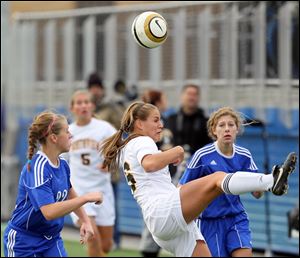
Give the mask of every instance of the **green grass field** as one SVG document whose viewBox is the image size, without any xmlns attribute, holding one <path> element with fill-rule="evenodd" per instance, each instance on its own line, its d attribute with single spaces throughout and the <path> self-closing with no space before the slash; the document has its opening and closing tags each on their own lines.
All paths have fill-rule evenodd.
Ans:
<svg viewBox="0 0 300 258">
<path fill-rule="evenodd" d="M 86 246 L 83 246 L 78 243 L 74 241 L 70 241 L 66 240 L 64 242 L 66 250 L 67 250 L 69 258 L 70 257 L 86 257 L 87 255 Z M 120 249 L 119 250 L 115 250 L 110 252 L 108 255 L 108 257 L 141 257 L 140 253 L 136 250 Z"/>
<path fill-rule="evenodd" d="M 76 241 L 64 240 L 64 244 L 69 257 L 87 257 L 86 245 L 81 245 Z M 142 257 L 139 251 L 138 250 L 122 249 L 112 250 L 108 255 L 108 257 Z M 4 257 L 3 248 L 3 232 L 5 228 L 5 224 L 1 224 L 1 257 Z M 162 254 L 161 257 L 167 257 L 166 255 Z"/>
<path fill-rule="evenodd" d="M 64 240 L 65 247 L 69 257 L 87 257 L 87 255 L 86 246 L 81 245 L 77 242 L 73 241 Z M 119 250 L 115 250 L 110 252 L 108 255 L 108 257 L 141 257 L 140 253 L 136 250 L 120 249 Z M 3 248 L 3 232 L 1 229 L 1 257 L 4 257 Z"/>
</svg>

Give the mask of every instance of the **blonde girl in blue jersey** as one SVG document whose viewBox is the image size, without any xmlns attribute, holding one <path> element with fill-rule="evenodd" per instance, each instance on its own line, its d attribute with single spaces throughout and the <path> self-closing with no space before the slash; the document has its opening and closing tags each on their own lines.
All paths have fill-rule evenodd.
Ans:
<svg viewBox="0 0 300 258">
<path fill-rule="evenodd" d="M 245 172 L 230 173 L 218 172 L 199 179 L 194 180 L 178 188 L 172 184 L 168 166 L 170 164 L 178 165 L 183 159 L 184 151 L 181 146 L 176 146 L 163 152 L 158 150 L 156 143 L 160 140 L 163 127 L 159 110 L 153 105 L 142 102 L 134 102 L 128 107 L 123 116 L 120 129 L 103 143 L 101 149 L 104 156 L 104 163 L 109 169 L 118 168 L 123 171 L 130 187 L 133 195 L 141 209 L 145 223 L 158 245 L 179 257 L 189 257 L 210 256 L 209 250 L 194 220 L 209 204 L 213 200 L 225 192 L 229 194 L 238 194 L 255 191 L 264 191 L 271 190 L 274 194 L 281 195 L 286 191 L 288 175 L 295 169 L 296 156 L 292 156 L 287 165 L 275 169 L 271 175 L 257 174 Z"/>
<path fill-rule="evenodd" d="M 229 107 L 223 107 L 213 113 L 210 117 L 207 124 L 209 136 L 216 142 L 207 145 L 196 151 L 179 183 L 182 185 L 188 182 L 214 173 L 220 170 L 230 173 L 237 171 L 257 172 L 258 170 L 248 149 L 242 147 L 235 144 L 236 137 L 242 130 L 242 125 L 243 121 L 239 113 Z M 239 195 L 234 195 L 222 194 L 212 201 L 208 206 L 201 214 L 197 222 L 200 230 L 204 237 L 213 256 L 216 257 L 249 257 L 253 256 L 252 251 L 251 234 L 248 217 L 241 201 Z M 261 197 L 264 192 L 253 192 L 252 194 L 257 198 Z"/>
<path fill-rule="evenodd" d="M 99 204 L 102 202 L 102 193 L 98 192 L 93 192 L 80 196 L 77 195 L 70 182 L 70 170 L 66 161 L 60 157 L 60 154 L 69 151 L 71 140 L 71 136 L 66 118 L 61 115 L 45 111 L 36 116 L 29 129 L 28 136 L 28 162 L 23 168 L 21 172 L 18 188 L 18 192 L 15 209 L 4 233 L 4 253 L 6 257 L 63 257 L 67 256 L 60 233 L 64 225 L 64 216 L 74 211 L 83 222 L 80 229 L 81 243 L 86 243 L 94 234 L 90 220 L 81 206 L 87 203 L 91 202 Z"/>
</svg>

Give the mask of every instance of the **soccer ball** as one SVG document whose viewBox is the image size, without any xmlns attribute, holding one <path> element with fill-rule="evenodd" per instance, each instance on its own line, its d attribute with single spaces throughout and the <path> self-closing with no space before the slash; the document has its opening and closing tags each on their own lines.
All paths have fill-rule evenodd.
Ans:
<svg viewBox="0 0 300 258">
<path fill-rule="evenodd" d="M 165 19 L 159 14 L 155 12 L 151 11 L 147 11 L 142 13 L 135 18 L 132 25 L 132 33 L 135 40 L 139 45 L 145 48 L 155 48 L 159 46 L 164 43 L 167 37 L 167 24 Z"/>
</svg>

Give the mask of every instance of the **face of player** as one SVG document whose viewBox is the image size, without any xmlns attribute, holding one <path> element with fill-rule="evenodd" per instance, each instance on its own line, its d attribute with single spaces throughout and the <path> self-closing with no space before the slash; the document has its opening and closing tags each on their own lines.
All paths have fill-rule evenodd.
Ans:
<svg viewBox="0 0 300 258">
<path fill-rule="evenodd" d="M 216 137 L 218 142 L 224 144 L 233 144 L 235 140 L 238 133 L 238 129 L 235 121 L 233 117 L 229 115 L 225 115 L 220 117 L 213 132 Z"/>
<path fill-rule="evenodd" d="M 71 109 L 72 112 L 75 116 L 78 122 L 79 121 L 84 121 L 89 122 L 92 117 L 93 106 L 89 96 L 88 94 L 82 93 L 83 94 L 78 94 L 74 99 L 72 108 Z"/>
<path fill-rule="evenodd" d="M 62 152 L 60 153 L 67 152 L 68 152 L 70 148 L 71 144 L 71 140 L 72 136 L 70 132 L 69 131 L 69 126 L 67 121 L 65 120 L 62 125 L 62 129 L 60 130 L 59 134 L 56 135 L 57 139 L 57 141 L 56 139 L 58 149 Z"/>
<path fill-rule="evenodd" d="M 151 137 L 155 142 L 156 142 L 160 141 L 161 137 L 162 130 L 163 128 L 163 123 L 162 125 L 160 114 L 158 110 L 157 109 L 153 109 L 155 110 L 151 111 L 146 121 L 137 120 L 137 122 L 138 132 L 142 134 L 143 135 Z"/>
</svg>

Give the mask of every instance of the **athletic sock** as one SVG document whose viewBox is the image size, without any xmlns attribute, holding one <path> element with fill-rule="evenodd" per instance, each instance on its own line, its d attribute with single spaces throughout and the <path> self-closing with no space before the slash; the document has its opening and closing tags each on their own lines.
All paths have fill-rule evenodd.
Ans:
<svg viewBox="0 0 300 258">
<path fill-rule="evenodd" d="M 274 180 L 272 174 L 265 175 L 265 174 L 246 172 L 237 172 L 235 173 L 231 173 L 225 176 L 225 177 L 222 182 L 221 187 L 224 192 L 225 193 L 230 194 L 237 195 L 250 192 L 261 191 L 268 191 L 273 185 Z"/>
</svg>

